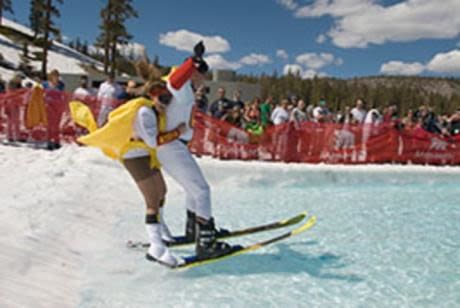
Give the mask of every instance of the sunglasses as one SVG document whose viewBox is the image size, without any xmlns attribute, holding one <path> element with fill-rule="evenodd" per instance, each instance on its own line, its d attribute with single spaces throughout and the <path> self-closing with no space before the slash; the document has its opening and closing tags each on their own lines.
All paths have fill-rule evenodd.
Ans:
<svg viewBox="0 0 460 308">
<path fill-rule="evenodd" d="M 159 103 L 165 106 L 168 106 L 170 103 L 173 97 L 171 93 L 164 93 L 160 95 L 159 94 L 158 99 Z"/>
</svg>

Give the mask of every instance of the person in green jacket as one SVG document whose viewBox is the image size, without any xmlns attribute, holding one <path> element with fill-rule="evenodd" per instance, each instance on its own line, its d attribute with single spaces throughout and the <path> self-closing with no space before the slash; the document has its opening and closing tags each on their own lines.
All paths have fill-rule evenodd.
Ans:
<svg viewBox="0 0 460 308">
<path fill-rule="evenodd" d="M 270 116 L 273 109 L 273 98 L 272 96 L 268 96 L 264 103 L 263 103 L 259 106 L 260 110 L 261 125 L 265 128 L 266 127 L 270 124 L 271 124 L 270 120 Z"/>
</svg>

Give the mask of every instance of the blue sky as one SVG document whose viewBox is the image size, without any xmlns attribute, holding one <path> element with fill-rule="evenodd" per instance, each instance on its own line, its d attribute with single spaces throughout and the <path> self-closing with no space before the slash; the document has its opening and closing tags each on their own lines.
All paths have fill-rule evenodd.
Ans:
<svg viewBox="0 0 460 308">
<path fill-rule="evenodd" d="M 242 73 L 259 74 L 263 72 L 270 74 L 275 70 L 279 73 L 298 70 L 305 79 L 317 75 L 325 75 L 342 78 L 386 74 L 429 76 L 460 76 L 460 0 L 454 0 L 294 0 L 197 0 L 193 1 L 177 0 L 159 1 L 135 0 L 134 5 L 141 17 L 128 23 L 128 29 L 134 37 L 133 41 L 145 46 L 149 55 L 158 55 L 162 64 L 171 65 L 181 62 L 189 53 L 195 40 L 204 39 L 208 49 L 207 58 L 212 68 L 230 68 Z M 92 43 L 98 34 L 99 12 L 107 0 L 65 0 L 61 8 L 61 18 L 57 21 L 66 37 L 73 38 L 79 37 Z M 14 0 L 13 5 L 15 15 L 6 14 L 6 18 L 12 18 L 23 24 L 28 24 L 29 0 Z"/>
</svg>

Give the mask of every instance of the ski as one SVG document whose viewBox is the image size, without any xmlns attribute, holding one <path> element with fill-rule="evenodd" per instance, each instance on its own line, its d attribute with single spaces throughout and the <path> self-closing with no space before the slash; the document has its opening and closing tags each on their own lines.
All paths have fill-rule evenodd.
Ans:
<svg viewBox="0 0 460 308">
<path fill-rule="evenodd" d="M 183 262 L 178 265 L 173 267 L 163 263 L 161 264 L 173 269 L 186 269 L 207 264 L 216 262 L 225 259 L 243 254 L 254 251 L 261 248 L 288 238 L 292 237 L 308 230 L 314 226 L 316 222 L 316 216 L 311 216 L 305 223 L 299 227 L 293 230 L 267 240 L 259 242 L 246 246 L 237 245 L 233 246 L 233 250 L 227 254 L 216 257 L 205 259 L 198 259 L 196 255 L 182 257 Z"/>
<path fill-rule="evenodd" d="M 222 239 L 228 238 L 248 235 L 266 231 L 269 231 L 294 225 L 300 222 L 308 215 L 306 211 L 291 218 L 271 223 L 243 229 L 231 231 L 223 230 L 219 232 L 218 230 L 217 238 Z M 175 236 L 173 242 L 167 242 L 167 245 L 171 247 L 181 246 L 190 244 L 194 244 L 194 241 L 190 241 L 184 236 Z M 127 248 L 147 248 L 151 245 L 145 242 L 141 242 L 127 241 Z"/>
</svg>

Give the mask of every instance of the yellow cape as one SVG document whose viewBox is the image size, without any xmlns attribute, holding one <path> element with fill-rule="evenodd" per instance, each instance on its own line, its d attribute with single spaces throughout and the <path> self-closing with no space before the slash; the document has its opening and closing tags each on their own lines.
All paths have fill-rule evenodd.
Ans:
<svg viewBox="0 0 460 308">
<path fill-rule="evenodd" d="M 28 102 L 25 118 L 25 126 L 29 129 L 34 127 L 40 124 L 47 125 L 47 115 L 44 100 L 44 91 L 42 87 L 36 85 L 32 91 L 29 103 Z"/>
<path fill-rule="evenodd" d="M 87 128 L 90 133 L 77 139 L 81 143 L 90 146 L 98 147 L 109 157 L 113 159 L 121 160 L 126 152 L 135 148 L 142 148 L 150 151 L 150 164 L 151 168 L 159 168 L 160 164 L 156 156 L 156 149 L 148 147 L 143 141 L 135 141 L 131 140 L 133 135 L 133 123 L 139 109 L 144 106 L 152 108 L 153 104 L 152 101 L 142 97 L 131 100 L 112 111 L 109 115 L 108 121 L 102 128 L 97 128 L 96 122 L 90 109 L 83 103 L 76 101 L 70 102 L 71 115 L 74 121 L 79 125 Z M 164 131 L 166 126 L 166 119 L 164 114 L 160 114 L 158 119 L 160 132 Z"/>
</svg>

